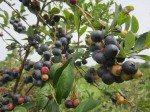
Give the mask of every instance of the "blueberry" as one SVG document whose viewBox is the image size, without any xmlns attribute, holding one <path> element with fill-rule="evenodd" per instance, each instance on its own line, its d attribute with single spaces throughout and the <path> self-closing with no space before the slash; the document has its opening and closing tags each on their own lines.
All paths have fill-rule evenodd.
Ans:
<svg viewBox="0 0 150 112">
<path fill-rule="evenodd" d="M 60 21 L 60 17 L 56 15 L 53 17 L 53 19 L 55 22 L 59 22 Z"/>
<path fill-rule="evenodd" d="M 23 5 L 28 7 L 31 1 L 32 0 L 22 0 Z"/>
<path fill-rule="evenodd" d="M 43 54 L 44 60 L 45 60 L 49 61 L 51 56 L 51 53 L 49 51 L 45 51 Z"/>
<path fill-rule="evenodd" d="M 17 102 L 19 97 L 20 97 L 20 94 L 13 94 L 12 96 L 12 100 L 16 102 Z"/>
<path fill-rule="evenodd" d="M 92 74 L 88 72 L 84 75 L 85 80 L 89 83 L 93 83 L 94 82 L 94 78 L 93 74 Z"/>
<path fill-rule="evenodd" d="M 55 47 L 60 48 L 62 46 L 62 42 L 58 40 L 55 42 Z"/>
<path fill-rule="evenodd" d="M 101 46 L 100 43 L 96 43 L 91 45 L 90 45 L 89 49 L 92 53 L 93 52 L 97 50 L 100 50 Z"/>
<path fill-rule="evenodd" d="M 24 80 L 24 83 L 28 84 L 26 83 L 32 83 L 33 82 L 33 78 L 31 76 L 27 76 Z"/>
<path fill-rule="evenodd" d="M 40 61 L 36 62 L 34 65 L 34 69 L 38 69 L 39 70 L 43 67 L 43 63 Z"/>
<path fill-rule="evenodd" d="M 81 61 L 77 61 L 75 64 L 79 67 L 81 66 Z"/>
<path fill-rule="evenodd" d="M 39 79 L 40 80 L 34 80 L 33 83 L 35 86 L 40 87 L 44 85 L 44 82 L 43 81 Z"/>
<path fill-rule="evenodd" d="M 115 63 L 115 59 L 113 58 L 109 58 L 111 59 L 107 59 L 103 65 L 107 67 L 110 67 L 114 65 Z"/>
<path fill-rule="evenodd" d="M 3 99 L 2 102 L 3 105 L 7 105 L 10 101 L 7 99 Z"/>
<path fill-rule="evenodd" d="M 40 37 L 36 35 L 35 34 L 34 38 L 39 44 L 41 41 Z"/>
<path fill-rule="evenodd" d="M 28 65 L 24 65 L 24 69 L 27 71 L 29 71 L 31 68 L 29 64 Z"/>
<path fill-rule="evenodd" d="M 3 74 L 3 75 L 2 79 L 6 81 L 10 80 L 10 75 L 8 74 Z"/>
<path fill-rule="evenodd" d="M 25 96 L 24 99 L 24 103 L 27 103 L 31 101 L 31 98 L 29 96 Z"/>
<path fill-rule="evenodd" d="M 69 49 L 68 47 L 67 52 L 70 54 L 74 52 L 74 49 L 70 48 Z"/>
<path fill-rule="evenodd" d="M 61 37 L 60 40 L 62 44 L 63 45 L 67 45 L 68 43 L 68 42 L 67 38 L 63 37 Z"/>
<path fill-rule="evenodd" d="M 82 62 L 83 65 L 87 64 L 87 60 L 85 59 L 83 59 Z"/>
<path fill-rule="evenodd" d="M 14 23 L 18 23 L 20 20 L 17 18 L 15 18 L 14 21 Z"/>
<path fill-rule="evenodd" d="M 123 72 L 127 74 L 128 75 L 135 74 L 137 72 L 138 68 L 137 64 L 133 61 L 129 60 L 127 61 L 126 61 L 122 64 L 122 68 Z"/>
<path fill-rule="evenodd" d="M 37 49 L 36 50 L 39 55 L 41 55 L 43 54 L 43 51 L 39 48 Z"/>
<path fill-rule="evenodd" d="M 22 30 L 23 32 L 23 27 L 19 26 L 17 31 L 20 33 Z"/>
<path fill-rule="evenodd" d="M 20 21 L 18 24 L 19 27 L 22 27 L 22 23 Z"/>
<path fill-rule="evenodd" d="M 42 44 L 40 47 L 41 51 L 43 52 L 48 51 L 48 45 L 46 44 Z"/>
<path fill-rule="evenodd" d="M 111 85 L 114 81 L 115 83 L 115 77 L 108 71 L 104 73 L 101 78 L 104 83 L 108 85 Z"/>
<path fill-rule="evenodd" d="M 97 73 L 99 77 L 103 77 L 101 76 L 106 72 L 108 72 L 107 68 L 104 66 L 102 66 L 97 69 Z"/>
<path fill-rule="evenodd" d="M 99 51 L 95 51 L 94 53 L 93 51 L 92 57 L 97 63 L 102 64 L 106 61 L 106 59 L 103 53 Z"/>
<path fill-rule="evenodd" d="M 42 74 L 41 75 L 41 71 L 39 70 L 34 70 L 32 74 L 33 78 L 38 79 L 40 79 Z"/>
<path fill-rule="evenodd" d="M 67 34 L 65 37 L 67 38 L 69 44 L 70 42 L 71 44 L 71 39 L 73 36 L 71 34 Z"/>
<path fill-rule="evenodd" d="M 107 45 L 111 44 L 118 45 L 118 43 L 115 37 L 109 36 L 108 35 L 105 39 L 105 44 Z"/>
<path fill-rule="evenodd" d="M 73 101 L 71 100 L 66 100 L 65 104 L 66 108 L 73 108 Z"/>
<path fill-rule="evenodd" d="M 51 67 L 51 65 L 50 61 L 44 61 L 43 64 L 43 66 L 45 66 L 49 68 Z"/>
<path fill-rule="evenodd" d="M 53 54 L 53 55 L 57 56 L 61 55 L 62 51 L 61 49 L 57 48 L 53 48 L 52 52 Z"/>
<path fill-rule="evenodd" d="M 10 20 L 10 24 L 14 24 L 14 20 Z"/>
<path fill-rule="evenodd" d="M 115 81 L 116 83 L 120 83 L 124 82 L 120 76 L 113 76 L 115 77 Z"/>
<path fill-rule="evenodd" d="M 50 26 L 54 26 L 55 25 L 55 21 L 50 21 L 48 22 Z"/>
<path fill-rule="evenodd" d="M 57 30 L 57 34 L 55 35 L 59 38 L 67 36 L 66 35 L 62 29 L 63 28 L 58 28 Z"/>
<path fill-rule="evenodd" d="M 125 59 L 126 58 L 120 57 L 115 58 L 117 59 L 117 62 L 122 63 Z"/>
<path fill-rule="evenodd" d="M 95 30 L 97 31 L 93 31 L 91 34 L 91 37 L 92 41 L 97 42 L 101 42 L 104 37 L 104 35 L 102 31 L 98 30 Z"/>
<path fill-rule="evenodd" d="M 113 58 L 118 54 L 119 50 L 117 46 L 112 44 L 109 44 L 108 46 L 107 44 L 104 50 L 104 54 L 107 59 L 112 58 Z"/>
</svg>

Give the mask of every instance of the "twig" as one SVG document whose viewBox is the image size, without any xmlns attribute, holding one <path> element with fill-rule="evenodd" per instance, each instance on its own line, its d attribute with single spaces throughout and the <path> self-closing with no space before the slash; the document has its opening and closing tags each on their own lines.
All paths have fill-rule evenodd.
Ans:
<svg viewBox="0 0 150 112">
<path fill-rule="evenodd" d="M 33 83 L 32 85 L 29 89 L 25 94 L 26 96 L 34 86 Z"/>
<path fill-rule="evenodd" d="M 4 1 L 12 10 L 16 12 L 21 19 L 29 26 L 30 26 L 25 20 L 19 13 L 20 12 L 18 12 L 12 7 L 10 3 L 5 0 Z"/>
<path fill-rule="evenodd" d="M 0 29 L 1 27 L 9 36 L 13 38 L 15 42 L 19 44 L 23 47 L 23 45 L 12 36 L 8 31 L 1 26 L 0 25 Z"/>
<path fill-rule="evenodd" d="M 24 64 L 30 52 L 31 45 L 30 47 L 29 45 L 26 51 L 26 53 L 23 60 L 21 64 L 20 71 L 19 72 L 20 76 L 16 81 L 14 87 L 13 92 L 16 93 L 17 88 L 21 77 L 24 66 Z"/>
</svg>

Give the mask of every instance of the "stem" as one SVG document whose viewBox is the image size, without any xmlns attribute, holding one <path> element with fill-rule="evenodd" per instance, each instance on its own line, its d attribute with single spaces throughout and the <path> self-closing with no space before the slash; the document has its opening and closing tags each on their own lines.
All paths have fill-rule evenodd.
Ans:
<svg viewBox="0 0 150 112">
<path fill-rule="evenodd" d="M 81 8 L 77 5 L 76 5 L 80 10 L 81 11 L 88 22 L 93 30 L 95 30 L 95 29 L 90 21 L 87 17 L 83 9 Z"/>
<path fill-rule="evenodd" d="M 46 104 L 43 108 L 44 111 L 48 105 L 50 101 L 50 100 L 49 98 Z"/>
<path fill-rule="evenodd" d="M 0 25 L 0 29 L 1 27 L 9 36 L 13 38 L 15 42 L 19 44 L 23 47 L 21 43 L 14 38 L 10 33 L 1 26 Z"/>
<path fill-rule="evenodd" d="M 20 14 L 20 13 L 15 10 L 11 5 L 10 3 L 5 0 L 3 1 L 15 12 L 16 12 L 19 17 L 29 26 L 30 26 Z"/>
<path fill-rule="evenodd" d="M 29 89 L 25 94 L 26 96 L 34 86 L 33 83 L 32 85 Z"/>
<path fill-rule="evenodd" d="M 13 92 L 16 93 L 17 88 L 22 74 L 24 66 L 24 64 L 30 52 L 31 45 L 30 47 L 29 45 L 26 51 L 26 53 L 23 60 L 21 64 L 20 71 L 19 72 L 20 76 L 16 81 L 14 87 Z"/>
</svg>

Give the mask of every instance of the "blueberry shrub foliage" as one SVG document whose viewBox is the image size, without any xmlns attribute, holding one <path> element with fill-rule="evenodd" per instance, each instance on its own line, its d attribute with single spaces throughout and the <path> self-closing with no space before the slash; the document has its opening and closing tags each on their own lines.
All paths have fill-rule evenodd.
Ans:
<svg viewBox="0 0 150 112">
<path fill-rule="evenodd" d="M 129 83 L 129 84 L 133 81 L 142 77 L 143 73 L 138 66 L 139 65 L 130 59 L 133 58 L 142 59 L 150 62 L 150 57 L 146 55 L 138 54 L 143 50 L 150 48 L 150 33 L 148 32 L 138 35 L 139 23 L 135 16 L 129 13 L 134 10 L 134 6 L 129 6 L 123 7 L 117 4 L 112 0 L 105 2 L 101 0 L 23 0 L 0 0 L 0 3 L 6 5 L 11 9 L 11 13 L 4 9 L 0 9 L 0 19 L 1 17 L 0 25 L 1 31 L 6 33 L 0 33 L 1 38 L 7 45 L 6 49 L 8 49 L 10 53 L 6 58 L 5 62 L 1 62 L 0 77 L 0 112 L 10 111 L 21 112 L 68 112 L 89 112 L 87 111 L 93 112 L 102 111 L 102 108 L 112 110 L 116 106 L 125 105 L 132 106 L 131 102 L 118 87 L 121 85 Z M 89 58 L 97 63 L 97 67 L 89 67 L 85 69 L 83 65 L 87 65 Z M 96 95 L 103 94 L 103 100 L 94 97 L 93 93 L 89 93 L 93 87 L 97 90 Z M 106 106 L 106 103 L 101 103 L 109 99 L 111 100 L 111 103 L 115 105 L 114 107 Z M 21 43 L 10 31 L 10 29 L 18 35 L 20 35 Z M 36 59 L 39 55 L 40 56 L 39 60 L 35 62 L 30 57 L 30 55 L 34 55 Z M 91 88 L 82 89 L 81 86 L 83 83 Z M 34 17 L 34 24 L 29 23 L 33 18 L 30 18 L 31 14 Z M 20 5 L 20 9 L 15 8 L 15 2 Z M 131 83 L 132 88 L 136 88 L 135 83 Z M 7 33 L 12 39 L 6 39 Z M 135 90 L 131 95 L 136 92 Z M 85 95 L 86 92 L 89 95 Z"/>
</svg>

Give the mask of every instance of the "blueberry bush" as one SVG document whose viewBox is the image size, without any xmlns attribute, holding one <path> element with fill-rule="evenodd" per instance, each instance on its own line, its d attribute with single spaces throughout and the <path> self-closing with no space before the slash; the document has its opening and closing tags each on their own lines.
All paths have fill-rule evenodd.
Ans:
<svg viewBox="0 0 150 112">
<path fill-rule="evenodd" d="M 150 56 L 141 54 L 138 54 L 144 50 L 150 48 L 150 32 L 146 32 L 143 34 L 138 34 L 139 24 L 137 18 L 129 13 L 134 10 L 134 6 L 127 6 L 123 7 L 112 0 L 105 2 L 102 0 L 45 0 L 0 0 L 0 5 L 6 4 L 11 10 L 11 12 L 5 9 L 0 9 L 0 25 L 1 31 L 0 36 L 7 46 L 6 48 L 9 52 L 5 60 L 0 62 L 0 112 L 12 111 L 17 112 L 100 112 L 109 112 L 107 111 L 116 112 L 130 112 L 147 112 L 150 107 L 150 98 L 149 100 L 150 90 L 149 72 L 148 68 L 142 68 L 141 65 L 133 61 L 133 58 L 142 59 L 146 61 L 150 61 Z M 95 66 L 86 66 L 90 60 L 98 64 Z M 19 39 L 12 35 L 12 31 L 19 35 Z M 34 62 L 29 56 L 33 56 L 39 60 Z M 16 4 L 21 6 L 19 9 L 15 8 Z M 7 36 L 11 37 L 9 39 L 5 38 Z M 32 21 L 33 24 L 29 23 Z"/>
</svg>

